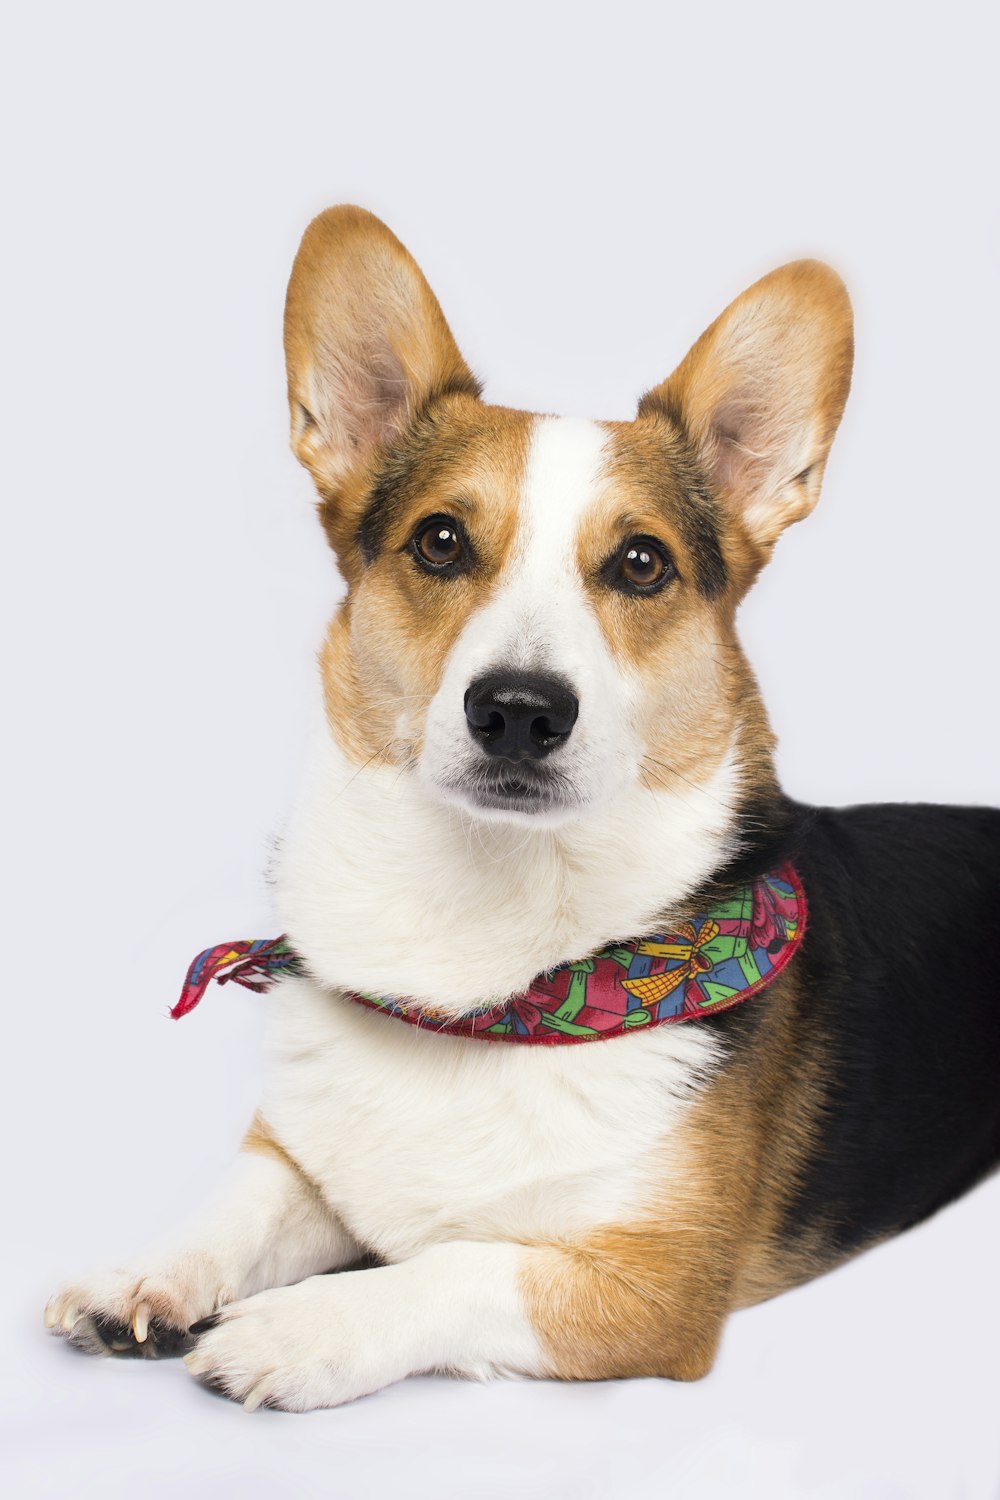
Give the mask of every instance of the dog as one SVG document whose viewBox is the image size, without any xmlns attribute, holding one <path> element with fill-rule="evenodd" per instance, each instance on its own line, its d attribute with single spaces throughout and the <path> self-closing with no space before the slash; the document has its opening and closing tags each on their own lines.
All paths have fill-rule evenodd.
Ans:
<svg viewBox="0 0 1000 1500">
<path fill-rule="evenodd" d="M 274 875 L 283 939 L 227 945 L 189 975 L 188 1009 L 213 973 L 259 987 L 272 978 L 270 1067 L 262 1102 L 216 1203 L 170 1244 L 115 1271 L 71 1284 L 47 1305 L 47 1326 L 91 1352 L 183 1354 L 193 1375 L 246 1405 L 302 1410 L 345 1403 L 420 1371 L 593 1380 L 641 1375 L 693 1380 L 710 1371 L 728 1314 L 810 1279 L 932 1214 L 986 1176 L 1000 1160 L 1000 1002 L 991 947 L 1000 888 L 1000 811 L 929 806 L 802 807 L 780 790 L 766 711 L 733 627 L 736 609 L 785 528 L 813 510 L 851 381 L 852 313 L 842 281 L 820 262 L 799 261 L 764 277 L 730 305 L 628 423 L 561 419 L 487 405 L 422 272 L 394 235 L 367 211 L 338 206 L 307 228 L 290 277 L 285 323 L 292 448 L 317 485 L 320 519 L 348 587 L 321 649 L 323 723 L 303 794 L 282 841 Z"/>
</svg>

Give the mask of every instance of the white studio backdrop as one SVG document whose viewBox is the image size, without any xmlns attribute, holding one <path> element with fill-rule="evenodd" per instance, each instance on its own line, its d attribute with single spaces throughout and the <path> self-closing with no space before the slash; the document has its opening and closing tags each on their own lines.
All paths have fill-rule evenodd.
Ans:
<svg viewBox="0 0 1000 1500">
<path fill-rule="evenodd" d="M 442 6 L 37 4 L 5 19 L 0 102 L 6 147 L 2 283 L 5 943 L 3 1314 L 0 1465 L 15 1496 L 170 1494 L 381 1496 L 709 1496 L 994 1497 L 999 1494 L 1000 1183 L 992 1182 L 927 1226 L 813 1286 L 732 1320 L 718 1369 L 700 1386 L 476 1387 L 423 1379 L 332 1414 L 248 1416 L 196 1388 L 179 1365 L 89 1364 L 41 1335 L 41 1303 L 58 1283 L 156 1237 L 213 1181 L 241 1135 L 257 1096 L 264 1000 L 221 990 L 181 1027 L 164 1019 L 191 954 L 213 941 L 274 931 L 263 870 L 293 792 L 314 696 L 314 649 L 341 587 L 287 444 L 280 331 L 284 284 L 305 222 L 329 202 L 358 201 L 383 216 L 418 258 L 490 399 L 545 410 L 623 418 L 733 296 L 774 265 L 806 253 L 829 259 L 849 280 L 857 315 L 857 377 L 817 514 L 787 536 L 743 612 L 743 633 L 779 733 L 784 784 L 804 800 L 1000 801 L 996 672 L 998 222 L 995 186 L 994 19 L 985 5 L 808 7 L 763 5 Z"/>
</svg>

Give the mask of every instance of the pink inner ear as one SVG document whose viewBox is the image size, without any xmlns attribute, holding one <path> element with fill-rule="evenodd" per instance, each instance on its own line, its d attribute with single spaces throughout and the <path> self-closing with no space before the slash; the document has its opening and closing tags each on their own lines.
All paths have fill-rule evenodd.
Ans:
<svg viewBox="0 0 1000 1500">
<path fill-rule="evenodd" d="M 704 458 L 716 483 L 729 491 L 744 485 L 754 465 L 766 461 L 773 446 L 767 428 L 768 415 L 759 401 L 755 402 L 746 394 L 737 391 L 726 397 L 713 411 L 705 443 Z"/>
<path fill-rule="evenodd" d="M 408 391 L 407 381 L 402 364 L 388 343 L 379 342 L 356 352 L 349 368 L 342 367 L 342 385 L 331 394 L 336 416 L 344 423 L 353 449 L 367 452 L 388 436 L 404 417 Z"/>
<path fill-rule="evenodd" d="M 817 500 L 825 460 L 847 396 L 852 358 L 852 319 L 846 292 L 838 276 L 815 261 L 800 261 L 774 271 L 736 299 L 694 345 L 672 376 L 652 393 L 666 412 L 678 411 L 711 480 L 741 519 L 750 538 L 769 548 L 786 526 L 808 514 Z"/>
</svg>

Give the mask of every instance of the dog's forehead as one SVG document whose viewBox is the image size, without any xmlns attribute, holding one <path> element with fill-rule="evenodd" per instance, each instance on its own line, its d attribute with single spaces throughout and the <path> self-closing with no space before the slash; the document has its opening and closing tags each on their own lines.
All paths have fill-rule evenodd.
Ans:
<svg viewBox="0 0 1000 1500">
<path fill-rule="evenodd" d="M 493 578 L 502 565 L 530 572 L 535 561 L 550 569 L 558 557 L 567 570 L 591 572 L 628 534 L 653 533 L 681 552 L 699 592 L 710 598 L 722 591 L 727 576 L 721 552 L 722 518 L 681 433 L 667 421 L 609 422 L 522 412 L 460 398 L 442 403 L 402 439 L 378 475 L 356 529 L 364 560 L 373 561 L 424 513 L 455 514 L 487 548 Z"/>
<path fill-rule="evenodd" d="M 519 541 L 535 544 L 530 550 L 538 555 L 555 546 L 568 557 L 586 515 L 600 504 L 608 479 L 608 448 L 612 433 L 606 425 L 595 421 L 568 417 L 537 417 L 533 424 L 519 495 Z"/>
</svg>

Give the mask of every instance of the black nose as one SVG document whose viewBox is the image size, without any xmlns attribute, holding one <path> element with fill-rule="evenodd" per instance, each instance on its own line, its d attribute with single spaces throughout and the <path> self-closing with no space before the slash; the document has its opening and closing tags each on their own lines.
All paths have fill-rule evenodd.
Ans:
<svg viewBox="0 0 1000 1500">
<path fill-rule="evenodd" d="M 487 753 L 513 761 L 542 759 L 568 739 L 578 715 L 579 703 L 573 692 L 557 678 L 545 675 L 494 672 L 476 679 L 465 694 L 465 711 L 471 733 Z"/>
</svg>

